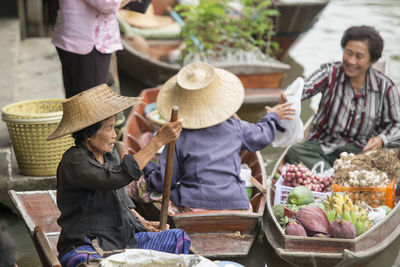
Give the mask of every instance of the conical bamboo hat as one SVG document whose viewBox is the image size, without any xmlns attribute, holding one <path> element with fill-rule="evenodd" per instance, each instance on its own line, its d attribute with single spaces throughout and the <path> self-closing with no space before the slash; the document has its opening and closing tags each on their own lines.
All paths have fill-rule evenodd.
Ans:
<svg viewBox="0 0 400 267">
<path fill-rule="evenodd" d="M 179 106 L 179 112 L 178 117 L 183 119 L 183 127 L 189 129 L 197 129 L 204 128 L 218 124 L 228 119 L 239 109 L 243 102 L 245 94 L 243 85 L 237 76 L 228 71 L 219 68 L 215 68 L 207 63 L 199 62 L 189 64 L 181 69 L 178 74 L 169 79 L 162 87 L 157 98 L 157 107 L 160 114 L 165 120 L 170 120 L 172 106 Z"/>
<path fill-rule="evenodd" d="M 119 95 L 112 90 L 105 84 L 100 85 L 78 94 L 67 99 L 63 102 L 63 115 L 61 121 L 55 131 L 47 137 L 47 140 L 51 140 L 73 133 L 110 117 L 140 102 L 142 98 L 140 97 L 128 97 Z"/>
</svg>

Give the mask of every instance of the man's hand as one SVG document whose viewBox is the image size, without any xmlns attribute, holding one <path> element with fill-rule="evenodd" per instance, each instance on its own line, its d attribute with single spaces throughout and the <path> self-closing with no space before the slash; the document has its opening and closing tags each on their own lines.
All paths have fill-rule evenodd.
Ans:
<svg viewBox="0 0 400 267">
<path fill-rule="evenodd" d="M 371 151 L 373 150 L 377 150 L 382 148 L 383 143 L 382 139 L 378 136 L 377 136 L 368 140 L 367 144 L 366 145 L 363 150 L 363 152 Z"/>
<path fill-rule="evenodd" d="M 295 115 L 296 113 L 294 109 L 289 107 L 293 104 L 291 103 L 286 103 L 282 104 L 279 104 L 271 108 L 267 106 L 265 108 L 267 112 L 267 113 L 272 112 L 273 112 L 277 113 L 278 117 L 282 120 L 282 119 L 293 120 L 293 117 L 290 115 Z"/>
</svg>

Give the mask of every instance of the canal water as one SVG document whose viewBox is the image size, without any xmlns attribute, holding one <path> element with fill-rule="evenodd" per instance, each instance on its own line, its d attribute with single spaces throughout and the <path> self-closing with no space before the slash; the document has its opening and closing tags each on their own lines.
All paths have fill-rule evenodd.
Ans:
<svg viewBox="0 0 400 267">
<path fill-rule="evenodd" d="M 384 56 L 390 59 L 390 76 L 398 85 L 400 81 L 400 35 L 399 31 L 400 25 L 400 0 L 331 0 L 319 19 L 311 29 L 293 46 L 288 55 L 283 61 L 291 65 L 291 69 L 284 79 L 284 85 L 289 85 L 297 77 L 311 74 L 320 64 L 331 61 L 341 60 L 342 51 L 340 45 L 340 40 L 344 30 L 353 25 L 372 25 L 380 32 L 385 41 Z M 5 223 L 17 246 L 17 264 L 21 267 L 35 267 L 41 265 L 34 248 L 21 219 L 11 212 L 5 209 L 0 209 L 1 218 Z M 399 259 L 395 262 L 399 254 L 400 242 L 399 238 L 368 266 L 400 266 Z M 242 108 L 238 114 L 244 119 L 255 122 L 265 113 L 262 105 Z M 269 147 L 262 151 L 266 164 L 267 172 L 270 173 L 278 157 L 282 153 L 282 149 Z M 287 266 L 273 251 L 267 243 L 255 253 L 262 253 L 266 255 L 268 266 Z M 302 104 L 302 115 L 303 121 L 311 115 L 311 111 L 309 107 L 309 100 Z M 129 81 L 121 72 L 121 90 L 131 90 Z"/>
</svg>

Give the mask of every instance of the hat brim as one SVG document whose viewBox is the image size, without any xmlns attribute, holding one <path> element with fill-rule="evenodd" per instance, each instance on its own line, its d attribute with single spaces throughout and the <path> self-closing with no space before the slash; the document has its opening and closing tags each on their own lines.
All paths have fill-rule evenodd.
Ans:
<svg viewBox="0 0 400 267">
<path fill-rule="evenodd" d="M 61 121 L 55 131 L 48 136 L 46 140 L 51 140 L 76 132 L 103 120 L 115 115 L 120 112 L 141 102 L 144 97 L 128 97 L 119 95 L 110 89 L 107 85 L 103 84 L 83 92 L 65 100 L 63 104 L 63 115 Z"/>
<path fill-rule="evenodd" d="M 243 102 L 245 94 L 243 85 L 237 76 L 223 69 L 214 68 L 216 75 L 214 81 L 204 88 L 197 90 L 187 90 L 181 87 L 177 82 L 177 75 L 174 76 L 163 85 L 157 97 L 157 105 L 160 115 L 167 120 L 170 120 L 172 106 L 179 106 L 179 112 L 178 117 L 183 119 L 183 127 L 189 129 L 197 129 L 209 127 L 220 123 L 226 120 L 239 110 Z"/>
</svg>

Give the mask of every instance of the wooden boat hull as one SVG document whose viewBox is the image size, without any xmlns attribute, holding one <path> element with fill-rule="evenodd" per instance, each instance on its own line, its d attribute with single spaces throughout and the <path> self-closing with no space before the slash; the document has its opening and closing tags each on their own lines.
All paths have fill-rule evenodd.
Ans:
<svg viewBox="0 0 400 267">
<path fill-rule="evenodd" d="M 174 75 L 180 70 L 181 66 L 177 64 L 170 64 L 158 59 L 164 57 L 158 53 L 162 49 L 169 52 L 174 47 L 176 47 L 176 41 L 167 40 L 155 41 L 149 41 L 149 52 L 151 56 L 145 55 L 133 48 L 128 39 L 122 36 L 122 42 L 124 50 L 117 51 L 118 63 L 122 70 L 138 81 L 149 87 L 153 87 L 162 84 Z M 216 65 L 216 67 L 225 69 L 237 75 L 244 85 L 246 94 L 244 102 L 246 104 L 258 103 L 277 102 L 281 91 L 280 87 L 285 74 L 289 70 L 290 66 L 276 60 L 271 60 L 271 62 L 259 63 L 236 64 L 234 63 Z M 156 42 L 161 42 L 166 45 L 161 46 Z M 169 45 L 171 48 L 164 48 Z"/>
<path fill-rule="evenodd" d="M 259 230 L 259 224 L 264 210 L 265 196 L 259 192 L 253 195 L 251 202 L 254 212 L 242 211 L 231 211 L 227 210 L 219 211 L 208 211 L 181 213 L 173 215 L 169 214 L 168 222 L 172 226 L 170 227 L 184 229 L 192 240 L 192 252 L 212 259 L 235 258 L 247 256 Z M 145 117 L 144 112 L 145 106 L 156 101 L 159 88 L 144 89 L 140 95 L 144 97 L 142 103 L 133 108 L 128 118 L 124 135 L 124 143 L 128 152 L 133 154 L 141 148 L 144 144 L 142 140 L 144 135 L 150 131 L 151 133 L 154 128 Z M 254 152 L 242 151 L 241 155 L 242 159 L 242 163 L 247 163 L 251 169 L 254 177 L 262 184 L 266 181 L 266 174 L 262 157 L 260 152 Z M 161 205 L 159 202 L 147 203 L 139 202 L 135 204 L 140 214 L 149 220 L 159 220 Z"/>
<path fill-rule="evenodd" d="M 292 45 L 299 40 L 299 37 L 314 25 L 320 15 L 329 2 L 329 0 L 311 1 L 278 1 L 272 1 L 272 6 L 280 12 L 280 15 L 274 19 L 275 30 L 276 34 L 271 39 L 279 44 L 280 52 L 277 56 L 278 59 L 282 59 L 287 53 Z"/>
<path fill-rule="evenodd" d="M 266 201 L 266 211 L 263 218 L 265 236 L 278 255 L 290 263 L 296 266 L 357 266 L 361 266 L 380 253 L 398 237 L 400 233 L 400 209 L 398 204 L 386 219 L 355 239 L 351 240 L 328 238 L 318 238 L 304 237 L 286 236 L 280 226 L 273 214 L 272 209 L 271 201 Z M 268 189 L 267 198 L 271 198 L 271 187 L 269 184 Z"/>
<path fill-rule="evenodd" d="M 274 215 L 272 208 L 274 199 L 274 193 L 272 181 L 273 176 L 284 163 L 284 158 L 288 148 L 287 148 L 278 160 L 267 182 L 267 193 L 265 207 L 265 211 L 263 217 L 264 233 L 268 241 L 279 256 L 295 266 L 363 266 L 383 251 L 400 236 L 400 205 L 396 205 L 390 214 L 382 221 L 363 234 L 354 239 L 322 238 L 289 236 L 285 234 Z M 305 124 L 304 131 L 306 136 L 312 122 L 313 118 L 310 118 Z"/>
<path fill-rule="evenodd" d="M 57 243 L 61 229 L 57 223 L 57 220 L 60 214 L 59 210 L 56 203 L 56 190 L 38 191 L 32 191 L 18 192 L 10 189 L 9 194 L 10 198 L 23 219 L 37 251 L 43 266 L 61 266 L 57 258 L 58 252 L 56 248 Z"/>
</svg>

